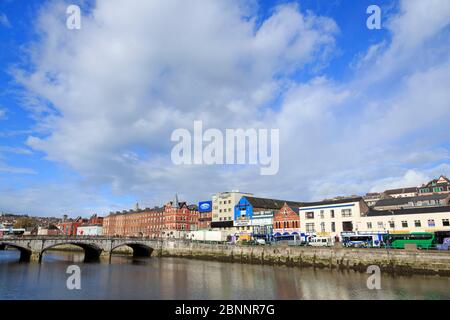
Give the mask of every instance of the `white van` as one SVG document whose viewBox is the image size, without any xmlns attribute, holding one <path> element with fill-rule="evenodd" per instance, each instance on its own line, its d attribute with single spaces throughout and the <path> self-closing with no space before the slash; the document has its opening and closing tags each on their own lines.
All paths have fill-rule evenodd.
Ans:
<svg viewBox="0 0 450 320">
<path fill-rule="evenodd" d="M 313 246 L 330 247 L 334 245 L 334 239 L 329 237 L 311 237 L 309 240 L 308 245 Z"/>
</svg>

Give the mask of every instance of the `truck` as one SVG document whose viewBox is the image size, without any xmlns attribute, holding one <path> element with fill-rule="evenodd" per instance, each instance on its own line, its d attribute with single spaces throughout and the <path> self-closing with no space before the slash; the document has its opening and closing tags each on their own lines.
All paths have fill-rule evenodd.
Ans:
<svg viewBox="0 0 450 320">
<path fill-rule="evenodd" d="M 191 231 L 188 235 L 188 239 L 190 239 L 194 241 L 215 242 L 226 242 L 228 238 L 229 234 L 229 233 L 225 231 L 214 230 L 200 230 L 198 231 Z"/>
</svg>

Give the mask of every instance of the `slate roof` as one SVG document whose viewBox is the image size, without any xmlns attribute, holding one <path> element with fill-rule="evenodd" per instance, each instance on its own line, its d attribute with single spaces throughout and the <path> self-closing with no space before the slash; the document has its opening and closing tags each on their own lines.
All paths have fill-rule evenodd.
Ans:
<svg viewBox="0 0 450 320">
<path fill-rule="evenodd" d="M 344 203 L 357 202 L 361 201 L 364 198 L 362 197 L 350 197 L 352 198 L 335 199 L 319 201 L 320 202 L 312 202 L 304 203 L 299 207 L 308 207 L 325 205 L 340 204 Z"/>
<path fill-rule="evenodd" d="M 403 188 L 393 189 L 385 190 L 384 193 L 388 195 L 393 194 L 411 193 L 417 192 L 418 190 L 418 188 L 416 187 L 406 187 L 408 188 Z"/>
<path fill-rule="evenodd" d="M 380 199 L 380 200 L 376 202 L 374 206 L 376 207 L 383 206 L 402 205 L 406 205 L 411 202 L 423 201 L 436 200 L 441 200 L 449 197 L 450 195 L 448 194 L 434 194 L 432 195 L 427 195 L 411 197 L 391 198 Z"/>
<path fill-rule="evenodd" d="M 450 206 L 440 206 L 438 207 L 420 207 L 403 209 L 385 210 L 379 210 L 371 209 L 367 214 L 367 216 L 371 217 L 372 216 L 385 216 L 415 214 L 427 214 L 445 212 L 449 212 L 450 214 Z"/>
<path fill-rule="evenodd" d="M 245 196 L 245 197 L 250 204 L 255 208 L 270 209 L 274 209 L 278 210 L 282 208 L 285 203 L 289 206 L 292 207 L 299 207 L 304 203 L 300 202 L 299 202 L 283 200 L 264 198 L 260 198 Z"/>
</svg>

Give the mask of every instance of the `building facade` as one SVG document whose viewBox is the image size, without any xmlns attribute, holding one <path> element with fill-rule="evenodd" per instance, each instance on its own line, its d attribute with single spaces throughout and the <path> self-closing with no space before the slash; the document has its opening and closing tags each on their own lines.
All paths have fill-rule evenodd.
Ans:
<svg viewBox="0 0 450 320">
<path fill-rule="evenodd" d="M 107 236 L 141 236 L 154 238 L 158 238 L 162 236 L 163 228 L 164 227 L 163 218 L 164 209 L 160 207 L 140 209 L 138 207 L 134 210 L 125 210 L 120 212 L 110 213 L 103 221 L 103 234 Z"/>
<path fill-rule="evenodd" d="M 440 207 L 429 207 L 413 208 L 393 210 L 370 210 L 366 215 L 356 222 L 360 231 L 371 231 L 391 233 L 429 232 L 450 230 L 450 206 L 442 206 Z"/>
<path fill-rule="evenodd" d="M 383 193 L 377 192 L 372 192 L 370 193 L 366 193 L 363 197 L 364 200 L 369 207 L 373 207 L 379 200 L 386 198 L 386 197 Z"/>
<path fill-rule="evenodd" d="M 300 229 L 308 235 L 312 235 L 332 237 L 340 237 L 342 232 L 348 232 L 357 231 L 358 227 L 355 221 L 359 221 L 369 210 L 369 208 L 362 197 L 355 197 L 353 198 L 349 198 L 334 200 L 326 200 L 318 202 L 314 202 L 301 205 L 299 209 L 300 215 Z"/>
<path fill-rule="evenodd" d="M 88 223 L 89 220 L 81 217 L 78 217 L 75 219 L 66 220 L 56 225 L 61 230 L 61 234 L 67 236 L 76 236 L 77 234 L 77 228 L 84 224 Z"/>
<path fill-rule="evenodd" d="M 234 208 L 242 196 L 252 196 L 248 193 L 244 193 L 234 190 L 230 192 L 225 192 L 217 193 L 212 196 L 212 217 L 211 228 L 219 230 L 226 230 L 233 234 L 236 232 L 236 228 L 234 226 Z"/>
<path fill-rule="evenodd" d="M 102 236 L 103 234 L 103 227 L 100 225 L 84 225 L 77 228 L 77 236 Z"/>
<path fill-rule="evenodd" d="M 207 230 L 211 228 L 212 216 L 212 201 L 202 201 L 204 202 L 199 202 L 198 207 L 198 230 Z"/>
<path fill-rule="evenodd" d="M 418 188 L 416 187 L 408 187 L 406 188 L 402 188 L 385 190 L 383 193 L 386 197 L 398 198 L 403 197 L 413 197 L 418 195 Z"/>
<path fill-rule="evenodd" d="M 278 240 L 294 238 L 296 236 L 301 236 L 300 222 L 299 207 L 302 204 L 296 205 L 289 205 L 285 203 L 280 210 L 276 211 L 274 215 L 273 222 L 273 232 L 274 238 Z"/>
<path fill-rule="evenodd" d="M 198 207 L 195 205 L 189 205 L 185 202 L 179 202 L 176 194 L 174 200 L 168 203 L 164 206 L 163 219 L 163 235 L 171 231 L 186 232 L 198 230 Z"/>
<path fill-rule="evenodd" d="M 287 205 L 295 207 L 300 205 L 300 203 L 291 201 L 243 196 L 236 205 L 234 209 L 234 225 L 236 229 L 236 235 L 238 235 L 240 239 L 248 239 L 263 238 L 269 240 L 273 239 L 274 219 L 275 214 L 285 205 Z"/>
<path fill-rule="evenodd" d="M 435 193 L 440 194 L 449 194 L 450 192 L 450 180 L 446 177 L 442 175 L 437 179 L 435 179 L 425 184 L 418 188 L 418 192 L 422 195 L 426 195 Z"/>
</svg>

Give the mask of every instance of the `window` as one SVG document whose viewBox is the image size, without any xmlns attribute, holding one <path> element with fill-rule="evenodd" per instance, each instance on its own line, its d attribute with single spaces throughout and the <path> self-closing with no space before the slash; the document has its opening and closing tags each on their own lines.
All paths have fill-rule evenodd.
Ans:
<svg viewBox="0 0 450 320">
<path fill-rule="evenodd" d="M 321 232 L 325 232 L 325 222 L 321 222 Z"/>
<path fill-rule="evenodd" d="M 349 231 L 353 231 L 353 223 L 349 221 L 347 222 L 343 222 L 342 225 L 342 230 L 345 232 Z"/>
<path fill-rule="evenodd" d="M 306 223 L 306 232 L 315 232 L 314 223 Z"/>
<path fill-rule="evenodd" d="M 393 221 L 389 221 L 389 224 L 390 228 L 394 229 L 395 227 L 395 222 Z"/>
<path fill-rule="evenodd" d="M 306 212 L 306 219 L 314 219 L 314 212 Z"/>
<path fill-rule="evenodd" d="M 443 226 L 450 226 L 450 224 L 449 219 L 444 219 L 442 220 Z"/>
<path fill-rule="evenodd" d="M 330 210 L 331 219 L 332 218 L 336 217 L 335 216 L 334 210 Z"/>
<path fill-rule="evenodd" d="M 415 220 L 414 223 L 415 227 L 421 227 L 421 221 L 419 220 Z"/>
<path fill-rule="evenodd" d="M 333 232 L 337 231 L 335 229 L 335 222 L 332 222 L 331 225 L 331 231 Z"/>
<path fill-rule="evenodd" d="M 381 223 L 380 220 L 377 224 L 379 229 L 384 229 L 384 225 L 382 221 Z"/>
<path fill-rule="evenodd" d="M 403 228 L 407 228 L 408 226 L 408 222 L 406 221 L 402 221 L 402 226 Z"/>
<path fill-rule="evenodd" d="M 429 219 L 428 222 L 428 226 L 431 227 L 435 227 L 435 223 L 434 219 Z"/>
<path fill-rule="evenodd" d="M 324 219 L 324 210 L 320 210 L 320 218 L 323 219 Z"/>
<path fill-rule="evenodd" d="M 367 222 L 367 229 L 372 229 L 372 223 L 371 222 Z"/>
<path fill-rule="evenodd" d="M 350 217 L 352 216 L 351 209 L 342 209 L 341 212 L 342 217 Z"/>
</svg>

